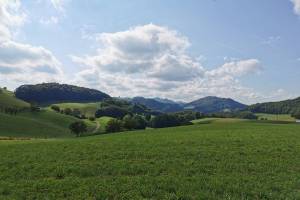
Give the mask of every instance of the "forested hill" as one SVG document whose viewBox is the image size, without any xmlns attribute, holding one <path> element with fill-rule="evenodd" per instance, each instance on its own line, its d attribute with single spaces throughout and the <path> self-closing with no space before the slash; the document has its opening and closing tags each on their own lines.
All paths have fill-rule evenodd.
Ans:
<svg viewBox="0 0 300 200">
<path fill-rule="evenodd" d="M 300 113 L 300 97 L 295 99 L 282 101 L 276 102 L 271 102 L 255 104 L 248 107 L 249 110 L 256 113 L 260 113 L 279 114 L 291 114 Z"/>
<path fill-rule="evenodd" d="M 221 98 L 213 96 L 209 96 L 197 100 L 187 104 L 185 104 L 185 109 L 189 109 L 200 112 L 207 113 L 222 112 L 227 110 L 229 111 L 233 111 L 240 110 L 246 108 L 246 105 L 240 103 L 229 98 Z"/>
<path fill-rule="evenodd" d="M 85 88 L 71 85 L 54 83 L 42 83 L 44 84 L 28 85 L 23 85 L 17 88 L 15 92 L 16 97 L 23 100 L 27 102 L 33 102 L 39 104 L 46 104 L 64 102 L 91 102 L 102 101 L 103 99 L 110 98 L 110 96 L 104 93 L 97 90 Z"/>
<path fill-rule="evenodd" d="M 128 100 L 134 103 L 136 103 L 144 105 L 149 108 L 155 111 L 164 112 L 176 112 L 181 111 L 183 110 L 183 106 L 177 103 L 170 100 L 165 99 L 161 99 L 155 98 L 157 99 L 152 98 L 136 97 L 133 98 Z"/>
</svg>

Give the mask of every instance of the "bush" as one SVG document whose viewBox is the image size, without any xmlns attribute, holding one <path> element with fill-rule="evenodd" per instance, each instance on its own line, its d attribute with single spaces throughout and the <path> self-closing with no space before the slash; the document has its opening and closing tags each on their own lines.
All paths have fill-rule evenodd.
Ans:
<svg viewBox="0 0 300 200">
<path fill-rule="evenodd" d="M 132 118 L 134 119 L 136 124 L 135 129 L 145 129 L 147 125 L 147 123 L 145 119 L 141 116 L 140 115 L 136 115 Z"/>
<path fill-rule="evenodd" d="M 131 115 L 127 114 L 127 115 L 123 117 L 123 124 L 124 128 L 130 130 L 135 129 L 136 125 L 137 127 L 137 122 Z"/>
<path fill-rule="evenodd" d="M 60 112 L 60 107 L 56 105 L 52 105 L 51 108 L 53 110 L 57 112 Z"/>
<path fill-rule="evenodd" d="M 174 115 L 170 114 L 164 114 L 152 118 L 150 122 L 151 127 L 156 128 L 172 127 L 181 125 L 180 119 Z"/>
<path fill-rule="evenodd" d="M 294 113 L 292 116 L 297 119 L 300 119 L 300 112 L 298 113 Z"/>
<path fill-rule="evenodd" d="M 64 114 L 69 115 L 73 114 L 72 113 L 72 109 L 70 108 L 65 108 L 64 110 Z"/>
<path fill-rule="evenodd" d="M 100 109 L 96 111 L 95 116 L 97 118 L 103 117 L 104 116 L 116 118 L 122 119 L 127 113 L 128 115 L 128 111 L 127 111 L 124 109 L 117 106 L 107 106 L 109 107 L 105 107 Z"/>
<path fill-rule="evenodd" d="M 90 122 L 91 121 L 95 121 L 95 117 L 89 117 Z"/>
<path fill-rule="evenodd" d="M 75 134 L 77 137 L 81 135 L 82 133 L 87 132 L 87 125 L 82 121 L 78 121 L 76 122 L 75 122 L 71 124 L 70 124 L 69 128 L 73 134 Z"/>
<path fill-rule="evenodd" d="M 112 119 L 109 121 L 108 122 L 105 128 L 106 132 L 110 133 L 113 132 L 120 132 L 122 129 L 122 121 L 117 119 Z"/>
</svg>

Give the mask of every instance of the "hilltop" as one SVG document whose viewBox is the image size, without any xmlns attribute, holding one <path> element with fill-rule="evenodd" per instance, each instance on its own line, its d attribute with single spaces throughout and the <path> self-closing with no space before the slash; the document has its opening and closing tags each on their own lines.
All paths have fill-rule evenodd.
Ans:
<svg viewBox="0 0 300 200">
<path fill-rule="evenodd" d="M 299 97 L 295 99 L 285 100 L 286 101 L 272 102 L 260 103 L 249 106 L 248 109 L 253 112 L 258 113 L 280 114 L 291 114 L 300 113 L 300 97 Z"/>
<path fill-rule="evenodd" d="M 185 109 L 188 109 L 200 112 L 207 113 L 211 113 L 229 111 L 233 111 L 240 110 L 246 108 L 246 105 L 238 102 L 232 99 L 228 98 L 221 98 L 213 96 L 209 96 L 207 97 L 201 98 L 195 101 L 188 103 L 184 105 Z"/>
<path fill-rule="evenodd" d="M 45 105 L 46 104 L 58 103 L 65 102 L 74 102 L 78 103 L 83 102 L 94 102 L 101 101 L 105 99 L 110 97 L 109 95 L 94 89 L 85 88 L 72 85 L 53 83 L 41 83 L 43 84 L 29 85 L 23 85 L 17 88 L 15 92 L 16 97 L 23 100 L 28 102 L 32 102 Z"/>
</svg>

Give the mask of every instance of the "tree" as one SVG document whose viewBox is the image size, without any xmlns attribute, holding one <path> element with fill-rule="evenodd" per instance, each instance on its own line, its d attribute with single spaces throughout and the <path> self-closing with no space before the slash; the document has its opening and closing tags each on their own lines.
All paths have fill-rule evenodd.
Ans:
<svg viewBox="0 0 300 200">
<path fill-rule="evenodd" d="M 297 119 L 300 119 L 300 112 L 296 113 L 295 112 L 292 116 Z"/>
<path fill-rule="evenodd" d="M 171 114 L 164 114 L 152 118 L 150 122 L 151 127 L 156 128 L 170 127 L 179 126 L 181 125 L 180 119 L 176 116 Z"/>
<path fill-rule="evenodd" d="M 57 112 L 60 112 L 60 107 L 56 105 L 52 105 L 51 108 L 53 110 Z"/>
<path fill-rule="evenodd" d="M 73 122 L 69 127 L 70 131 L 78 137 L 83 133 L 87 132 L 87 125 L 82 121 L 76 121 L 78 122 Z"/>
<path fill-rule="evenodd" d="M 135 129 L 136 125 L 137 127 L 137 122 L 135 120 L 131 115 L 127 114 L 127 115 L 123 117 L 123 124 L 124 128 L 130 130 Z"/>
<path fill-rule="evenodd" d="M 39 112 L 40 111 L 40 107 L 38 107 L 36 103 L 31 103 L 30 106 L 30 111 L 33 112 Z"/>
<path fill-rule="evenodd" d="M 141 116 L 140 115 L 136 115 L 132 118 L 134 119 L 136 124 L 135 129 L 145 129 L 147 125 L 147 123 L 145 119 Z"/>
<path fill-rule="evenodd" d="M 64 114 L 69 115 L 73 114 L 72 113 L 72 109 L 69 108 L 65 108 L 64 110 Z"/>
<path fill-rule="evenodd" d="M 105 116 L 116 118 L 122 119 L 120 118 L 123 118 L 127 113 L 128 115 L 128 111 L 120 107 L 116 106 L 107 106 L 109 107 L 105 107 L 100 109 L 96 111 L 95 116 L 97 118 L 99 118 Z"/>
<path fill-rule="evenodd" d="M 105 131 L 109 133 L 114 132 L 120 132 L 122 129 L 122 125 L 123 125 L 121 120 L 116 119 L 112 119 L 109 121 L 108 122 L 105 128 L 107 130 Z"/>
</svg>

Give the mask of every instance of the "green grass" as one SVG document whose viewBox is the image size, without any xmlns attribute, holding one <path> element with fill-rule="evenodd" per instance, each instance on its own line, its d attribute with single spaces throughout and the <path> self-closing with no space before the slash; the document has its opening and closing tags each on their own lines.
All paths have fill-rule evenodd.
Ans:
<svg viewBox="0 0 300 200">
<path fill-rule="evenodd" d="M 0 199 L 144 199 L 300 199 L 300 126 L 296 124 L 278 124 L 247 122 L 238 122 L 234 123 L 218 122 L 219 123 L 199 124 L 190 126 L 161 129 L 156 129 L 71 139 L 16 141 L 0 141 Z"/>
<path fill-rule="evenodd" d="M 60 114 L 53 111 L 43 110 L 39 112 L 22 112 L 14 116 L 0 113 L 0 136 L 7 137 L 20 137 L 41 138 L 66 137 L 73 137 L 68 127 L 72 122 L 79 120 L 71 116 Z M 95 125 L 87 121 L 88 125 L 89 131 L 92 131 L 95 127 Z"/>
<path fill-rule="evenodd" d="M 294 119 L 291 115 L 287 114 L 281 114 L 277 115 L 273 114 L 259 113 L 257 114 L 256 115 L 260 118 L 258 119 L 264 118 L 271 121 L 287 121 L 294 122 L 296 121 L 295 118 Z"/>
<path fill-rule="evenodd" d="M 194 120 L 191 122 L 194 124 L 201 124 L 216 123 L 233 123 L 247 121 L 249 120 L 234 118 L 202 118 L 204 119 L 200 119 Z"/>
<path fill-rule="evenodd" d="M 80 110 L 82 114 L 86 115 L 88 117 L 95 116 L 95 112 L 99 109 L 101 103 L 62 103 L 58 104 L 53 104 L 58 106 L 62 109 L 69 108 L 74 109 L 78 109 Z"/>
<path fill-rule="evenodd" d="M 5 90 L 1 89 L 0 94 L 0 106 L 9 107 L 16 107 L 25 108 L 30 106 L 29 104 L 23 101 L 18 99 L 14 96 L 13 92 L 12 92 Z"/>
</svg>

